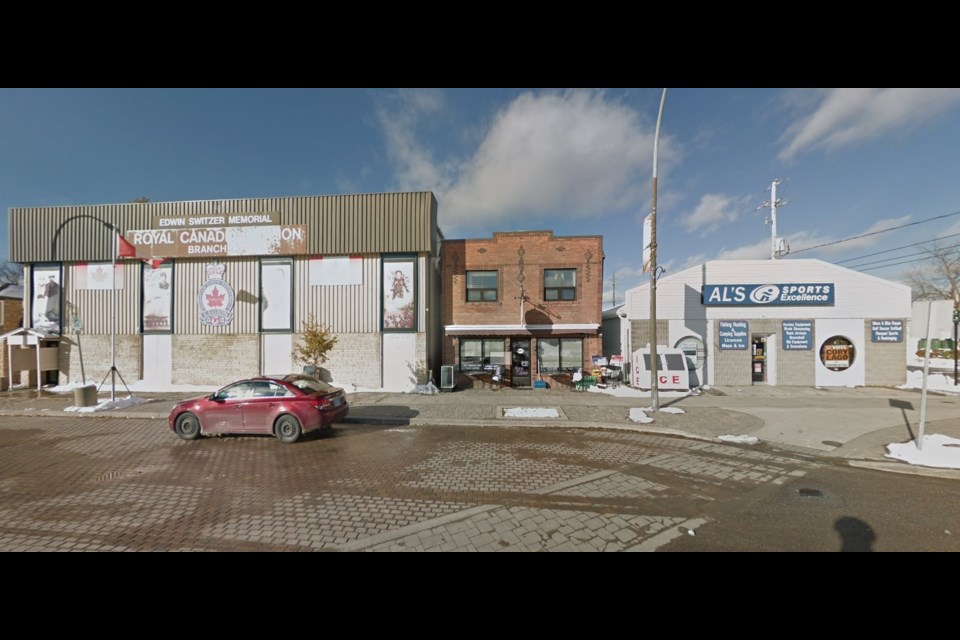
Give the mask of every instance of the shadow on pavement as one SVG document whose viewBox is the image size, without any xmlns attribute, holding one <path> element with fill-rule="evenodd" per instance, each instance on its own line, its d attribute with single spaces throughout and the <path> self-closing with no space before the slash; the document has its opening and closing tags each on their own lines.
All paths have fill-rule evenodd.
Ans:
<svg viewBox="0 0 960 640">
<path fill-rule="evenodd" d="M 347 416 L 342 422 L 359 423 L 370 422 L 403 425 L 409 425 L 411 419 L 419 415 L 419 411 L 413 409 L 408 406 L 396 405 L 352 405 Z"/>
</svg>

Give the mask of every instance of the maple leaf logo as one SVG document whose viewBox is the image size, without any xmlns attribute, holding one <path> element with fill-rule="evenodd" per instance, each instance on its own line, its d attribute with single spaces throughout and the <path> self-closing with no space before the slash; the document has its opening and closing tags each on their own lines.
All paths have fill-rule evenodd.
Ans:
<svg viewBox="0 0 960 640">
<path fill-rule="evenodd" d="M 211 307 L 223 307 L 224 294 L 220 293 L 216 287 L 214 287 L 212 293 L 205 296 L 208 304 Z"/>
<path fill-rule="evenodd" d="M 98 266 L 92 275 L 92 279 L 98 282 L 102 282 L 106 280 L 107 275 L 103 268 Z"/>
</svg>

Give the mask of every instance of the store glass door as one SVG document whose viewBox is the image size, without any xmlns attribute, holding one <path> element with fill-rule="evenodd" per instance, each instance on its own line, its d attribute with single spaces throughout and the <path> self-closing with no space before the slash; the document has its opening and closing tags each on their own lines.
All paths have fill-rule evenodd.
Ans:
<svg viewBox="0 0 960 640">
<path fill-rule="evenodd" d="M 531 386 L 531 366 L 530 339 L 511 339 L 512 365 L 512 387 L 527 387 Z"/>
<path fill-rule="evenodd" d="M 752 383 L 767 383 L 766 336 L 752 336 Z"/>
</svg>

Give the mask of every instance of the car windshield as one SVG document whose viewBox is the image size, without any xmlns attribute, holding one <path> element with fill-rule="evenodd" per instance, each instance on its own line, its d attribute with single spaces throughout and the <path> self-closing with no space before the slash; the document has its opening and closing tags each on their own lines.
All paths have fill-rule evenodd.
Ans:
<svg viewBox="0 0 960 640">
<path fill-rule="evenodd" d="M 334 388 L 329 384 L 316 378 L 300 375 L 285 376 L 284 380 L 306 393 L 316 393 L 325 391 Z"/>
</svg>

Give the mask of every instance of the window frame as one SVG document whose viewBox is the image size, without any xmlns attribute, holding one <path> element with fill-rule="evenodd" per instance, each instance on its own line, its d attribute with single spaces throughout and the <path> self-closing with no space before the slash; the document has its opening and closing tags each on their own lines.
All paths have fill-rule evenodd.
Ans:
<svg viewBox="0 0 960 640">
<path fill-rule="evenodd" d="M 499 301 L 499 271 L 488 269 L 478 269 L 476 270 L 469 270 L 465 272 L 465 301 L 471 303 L 487 303 Z M 494 288 L 486 287 L 470 287 L 470 278 L 471 274 L 482 274 L 494 274 L 496 281 Z M 479 292 L 479 299 L 472 300 L 470 297 L 471 292 Z M 485 298 L 486 292 L 492 292 L 494 298 L 490 299 Z"/>
<path fill-rule="evenodd" d="M 551 302 L 569 302 L 577 300 L 577 268 L 551 268 L 543 270 L 543 300 Z M 571 272 L 573 275 L 573 281 L 572 286 L 568 286 L 560 287 L 547 285 L 547 277 L 549 272 Z M 564 292 L 569 292 L 570 297 L 564 297 Z M 555 296 L 551 298 L 551 293 Z"/>
<path fill-rule="evenodd" d="M 584 347 L 584 339 L 581 337 L 576 338 L 568 337 L 564 338 L 558 337 L 552 338 L 539 338 L 537 341 L 537 348 L 538 370 L 542 373 L 552 374 L 557 373 L 573 372 L 584 367 L 583 351 Z M 564 363 L 563 352 L 564 342 L 577 342 L 580 346 L 580 360 L 573 366 Z M 543 346 L 553 341 L 556 341 L 558 367 L 545 367 L 543 364 Z"/>
<path fill-rule="evenodd" d="M 294 268 L 294 262 L 292 258 L 261 258 L 259 261 L 259 279 L 260 293 L 258 306 L 260 331 L 262 333 L 276 333 L 285 334 L 294 332 L 294 294 L 295 290 L 294 283 L 295 277 Z M 267 298 L 264 295 L 264 281 L 263 274 L 265 266 L 275 266 L 277 265 L 287 265 L 289 268 L 289 290 L 288 295 L 289 307 L 287 317 L 287 323 L 286 327 L 276 327 L 272 326 L 268 328 L 264 326 L 264 302 Z"/>
<path fill-rule="evenodd" d="M 172 260 L 166 260 L 155 267 L 145 261 L 141 261 L 140 280 L 140 312 L 139 316 L 141 334 L 148 335 L 169 335 L 174 333 L 175 329 L 175 313 L 174 313 L 176 293 L 175 278 L 176 262 Z M 147 328 L 146 315 L 148 301 L 146 297 L 148 293 L 147 289 L 146 276 L 148 272 L 156 272 L 158 276 L 163 273 L 168 273 L 167 286 L 157 285 L 162 289 L 169 289 L 167 310 L 168 314 L 168 327 Z"/>
<path fill-rule="evenodd" d="M 495 345 L 499 343 L 500 349 L 500 353 L 506 354 L 506 342 L 504 338 L 500 338 L 492 337 L 488 338 L 478 337 L 468 337 L 459 339 L 458 350 L 458 370 L 464 373 L 479 373 L 485 371 L 493 371 L 498 366 L 504 367 L 505 365 L 502 359 L 499 363 L 491 362 L 491 354 L 497 351 L 494 349 L 488 349 L 488 345 Z M 471 368 L 464 368 L 464 361 L 463 351 L 464 345 L 469 342 L 481 342 L 480 357 L 480 363 L 476 366 L 471 365 Z M 469 356 L 472 358 L 476 356 Z"/>
</svg>

